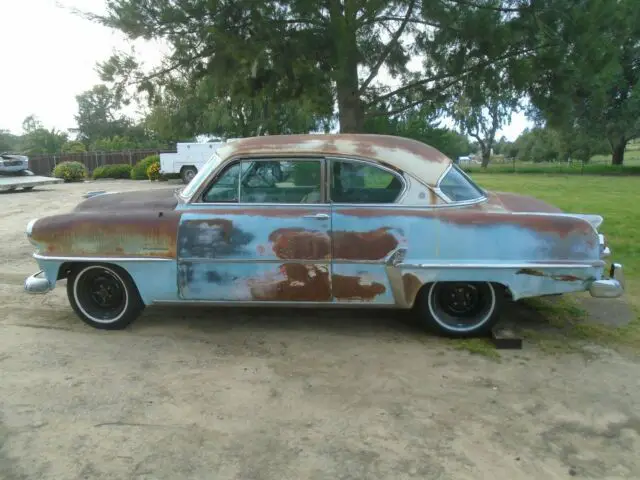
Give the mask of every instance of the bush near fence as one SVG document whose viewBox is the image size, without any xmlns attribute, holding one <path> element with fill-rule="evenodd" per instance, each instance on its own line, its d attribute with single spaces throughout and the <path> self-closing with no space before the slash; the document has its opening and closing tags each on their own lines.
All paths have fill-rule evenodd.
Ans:
<svg viewBox="0 0 640 480">
<path fill-rule="evenodd" d="M 113 165 L 109 165 L 98 167 L 94 170 L 92 175 L 93 179 L 100 179 L 104 178 L 115 179 L 129 179 L 130 177 L 132 167 L 128 164 L 115 164 Z"/>
<path fill-rule="evenodd" d="M 161 153 L 176 153 L 172 150 L 143 149 L 145 150 L 137 150 L 113 152 L 89 152 L 48 155 L 34 155 L 29 157 L 29 169 L 37 175 L 50 176 L 57 165 L 63 162 L 78 162 L 84 165 L 89 175 L 92 176 L 95 169 L 99 167 L 121 164 L 126 164 L 133 166 L 141 160 L 151 155 L 158 155 Z"/>
</svg>

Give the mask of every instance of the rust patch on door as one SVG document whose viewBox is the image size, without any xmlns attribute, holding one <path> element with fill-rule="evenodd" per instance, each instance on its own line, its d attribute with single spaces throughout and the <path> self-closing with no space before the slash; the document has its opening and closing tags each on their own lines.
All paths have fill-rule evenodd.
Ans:
<svg viewBox="0 0 640 480">
<path fill-rule="evenodd" d="M 334 232 L 333 256 L 335 260 L 381 260 L 387 257 L 392 251 L 398 247 L 399 243 L 398 239 L 391 233 L 391 228 L 386 227 L 382 227 L 375 230 L 364 232 L 360 232 L 338 231 Z"/>
<path fill-rule="evenodd" d="M 358 276 L 332 275 L 332 286 L 334 298 L 338 300 L 353 300 L 372 301 L 377 296 L 385 293 L 386 288 L 383 284 L 376 282 L 370 282 Z"/>
<path fill-rule="evenodd" d="M 328 259 L 330 254 L 330 239 L 327 233 L 312 230 L 308 230 L 301 228 L 284 228 L 273 231 L 268 238 L 272 245 L 273 252 L 278 258 L 285 259 L 308 260 L 317 260 Z"/>
<path fill-rule="evenodd" d="M 272 277 L 256 278 L 251 278 L 247 281 L 253 300 L 260 301 L 310 301 L 325 302 L 330 300 L 330 291 L 329 272 L 327 267 L 294 263 L 285 263 L 280 266 L 280 275 Z"/>
</svg>

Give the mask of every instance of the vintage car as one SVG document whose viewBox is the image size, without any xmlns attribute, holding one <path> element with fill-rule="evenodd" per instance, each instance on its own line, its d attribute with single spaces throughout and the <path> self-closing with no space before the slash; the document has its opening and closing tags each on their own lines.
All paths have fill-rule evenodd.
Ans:
<svg viewBox="0 0 640 480">
<path fill-rule="evenodd" d="M 269 306 L 354 307 L 386 307 L 414 310 L 424 324 L 447 336 L 484 335 L 496 323 L 505 300 L 586 291 L 597 297 L 619 297 L 624 289 L 621 264 L 613 263 L 606 277 L 605 258 L 611 253 L 603 235 L 597 231 L 603 220 L 599 215 L 568 214 L 540 200 L 510 193 L 497 193 L 484 190 L 442 153 L 418 141 L 391 136 L 340 134 L 249 137 L 223 146 L 185 188 L 98 194 L 79 203 L 72 212 L 31 220 L 25 232 L 37 251 L 34 256 L 41 270 L 26 280 L 25 290 L 32 293 L 48 293 L 61 279 L 67 279 L 67 295 L 73 309 L 85 323 L 100 329 L 124 329 L 149 305 L 174 303 Z"/>
</svg>

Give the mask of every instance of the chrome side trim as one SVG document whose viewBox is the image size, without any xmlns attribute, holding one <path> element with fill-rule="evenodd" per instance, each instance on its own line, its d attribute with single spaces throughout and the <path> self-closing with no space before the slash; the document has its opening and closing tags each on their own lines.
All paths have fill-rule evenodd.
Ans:
<svg viewBox="0 0 640 480">
<path fill-rule="evenodd" d="M 181 263 L 194 263 L 198 264 L 202 263 L 213 264 L 218 263 L 222 264 L 227 263 L 250 263 L 265 264 L 272 263 L 276 264 L 285 263 L 294 263 L 310 265 L 319 264 L 328 264 L 332 262 L 330 258 L 314 260 L 301 260 L 291 259 L 269 258 L 212 258 L 190 257 L 179 257 L 178 262 Z"/>
<path fill-rule="evenodd" d="M 400 308 L 394 304 L 382 304 L 371 302 L 314 302 L 306 301 L 302 302 L 292 301 L 252 301 L 248 300 L 240 301 L 221 301 L 199 300 L 154 300 L 151 304 L 160 305 L 191 305 L 205 306 L 209 305 L 213 306 L 252 307 L 262 307 L 266 306 L 277 307 L 285 307 L 316 308 L 319 306 L 326 307 L 349 308 L 374 308 L 387 309 Z"/>
<path fill-rule="evenodd" d="M 398 264 L 396 268 L 415 269 L 433 269 L 440 268 L 463 269 L 469 268 L 488 269 L 543 268 L 559 268 L 563 269 L 580 268 L 597 268 L 605 265 L 604 261 L 600 260 L 589 263 L 531 263 L 509 264 L 502 264 L 496 263 L 492 264 L 468 263 L 458 263 L 460 264 L 444 263 L 418 264 L 402 263 Z"/>
<path fill-rule="evenodd" d="M 90 256 L 82 257 L 56 256 L 50 256 L 34 253 L 32 257 L 38 260 L 65 261 L 94 262 L 108 263 L 113 262 L 167 262 L 176 261 L 176 258 L 154 257 L 94 257 Z"/>
</svg>

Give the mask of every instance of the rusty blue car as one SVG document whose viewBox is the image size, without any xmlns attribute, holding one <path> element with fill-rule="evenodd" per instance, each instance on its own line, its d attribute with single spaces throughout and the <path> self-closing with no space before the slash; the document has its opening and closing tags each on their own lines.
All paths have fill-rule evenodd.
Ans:
<svg viewBox="0 0 640 480">
<path fill-rule="evenodd" d="M 150 304 L 202 304 L 248 306 L 327 307 L 385 307 L 415 311 L 424 326 L 450 337 L 485 335 L 498 321 L 504 302 L 531 297 L 587 291 L 594 297 L 613 298 L 624 294 L 623 266 L 606 261 L 611 252 L 600 229 L 602 216 L 567 213 L 538 199 L 511 193 L 490 192 L 480 187 L 443 153 L 419 141 L 391 136 L 359 134 L 310 134 L 245 138 L 222 146 L 186 187 L 132 192 L 107 192 L 83 200 L 70 212 L 32 220 L 25 229 L 40 270 L 25 280 L 26 292 L 44 295 L 64 279 L 70 305 L 83 322 L 100 329 L 124 329 Z"/>
</svg>

